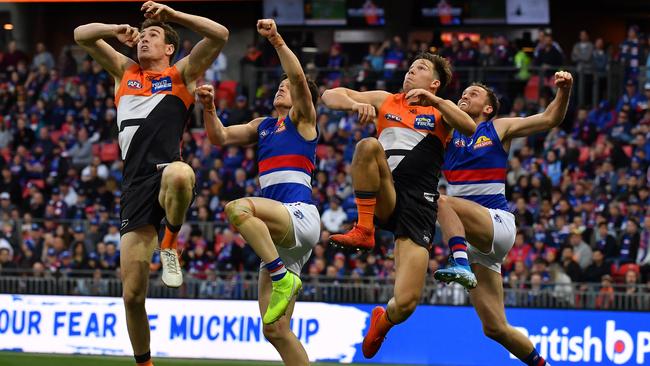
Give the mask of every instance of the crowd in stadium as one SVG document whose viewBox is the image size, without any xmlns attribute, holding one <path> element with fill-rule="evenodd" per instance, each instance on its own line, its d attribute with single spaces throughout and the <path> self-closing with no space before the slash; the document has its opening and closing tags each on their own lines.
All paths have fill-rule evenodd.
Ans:
<svg viewBox="0 0 650 366">
<path fill-rule="evenodd" d="M 576 65 L 579 70 L 604 72 L 615 64 L 624 67 L 623 94 L 615 104 L 605 100 L 594 106 L 573 105 L 564 123 L 552 132 L 514 141 L 507 178 L 507 195 L 520 230 L 502 269 L 508 288 L 544 288 L 547 283 L 591 282 L 607 294 L 613 283 L 647 283 L 645 291 L 650 292 L 650 84 L 643 67 L 650 64 L 650 37 L 644 37 L 632 26 L 625 42 L 605 48 L 602 38 L 592 42 L 584 31 L 572 49 L 562 49 L 547 32 L 541 34 L 538 43 L 516 42 L 500 36 L 477 42 L 453 37 L 449 44 L 414 42 L 407 45 L 397 37 L 382 44 L 371 44 L 361 64 L 352 64 L 337 44 L 333 45 L 323 67 L 354 70 L 353 77 L 338 71 L 320 72 L 317 79 L 321 88 L 344 85 L 356 88 L 393 87 L 384 81 L 401 80 L 400 71 L 417 52 L 435 47 L 456 66 L 515 66 L 517 83 L 499 91 L 505 102 L 499 115 L 528 116 L 544 109 L 553 95 L 550 89 L 533 101 L 525 97 L 526 82 L 531 76 L 529 65 L 547 66 L 552 72 L 562 65 Z M 90 59 L 77 61 L 68 48 L 56 59 L 42 42 L 29 50 L 18 50 L 14 41 L 0 55 L 0 223 L 0 270 L 33 269 L 33 274 L 64 273 L 72 269 L 115 270 L 119 265 L 119 228 L 121 161 L 117 145 L 117 131 L 112 79 Z M 260 262 L 254 252 L 225 223 L 224 206 L 229 200 L 259 193 L 255 152 L 253 148 L 216 148 L 196 129 L 186 131 L 181 155 L 196 170 L 198 194 L 180 236 L 183 265 L 189 275 L 199 278 L 211 278 L 215 271 L 257 271 Z M 349 169 L 356 142 L 374 133 L 374 126 L 359 126 L 354 115 L 318 108 L 318 122 L 321 134 L 317 155 L 317 169 L 313 181 L 313 197 L 322 214 L 323 232 L 305 272 L 335 279 L 345 276 L 391 278 L 394 274 L 392 237 L 378 232 L 379 244 L 373 253 L 344 254 L 327 245 L 328 234 L 344 231 L 357 216 Z M 272 113 L 273 85 L 261 85 L 251 101 L 244 95 L 218 100 L 218 115 L 227 126 Z M 252 46 L 240 63 L 258 66 L 278 65 L 272 57 Z M 429 260 L 431 273 L 446 263 L 447 249 L 438 235 Z M 205 78 L 218 84 L 220 66 L 217 62 Z M 450 96 L 466 87 L 457 83 L 451 86 Z M 155 254 L 152 269 L 156 272 L 161 265 Z M 190 126 L 201 127 L 201 121 L 194 116 Z M 445 194 L 444 179 L 439 191 Z M 605 296 L 600 307 L 608 306 Z M 640 291 L 632 285 L 627 291 Z"/>
</svg>

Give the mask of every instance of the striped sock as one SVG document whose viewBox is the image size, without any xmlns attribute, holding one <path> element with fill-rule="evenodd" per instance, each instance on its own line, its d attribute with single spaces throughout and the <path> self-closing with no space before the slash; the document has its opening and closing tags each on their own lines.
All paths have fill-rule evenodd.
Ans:
<svg viewBox="0 0 650 366">
<path fill-rule="evenodd" d="M 278 258 L 277 258 L 273 261 L 267 264 L 265 264 L 265 267 L 268 271 L 271 276 L 272 281 L 276 281 L 280 280 L 286 275 L 287 271 L 285 267 L 283 262 L 279 256 Z"/>
<path fill-rule="evenodd" d="M 455 262 L 459 265 L 464 266 L 469 266 L 467 251 L 467 243 L 464 237 L 456 236 L 450 239 L 448 244 Z"/>
<path fill-rule="evenodd" d="M 533 349 L 533 351 L 526 358 L 522 360 L 526 365 L 531 366 L 543 366 L 547 365 L 547 364 L 544 358 L 540 355 L 539 354 L 536 349 Z"/>
</svg>

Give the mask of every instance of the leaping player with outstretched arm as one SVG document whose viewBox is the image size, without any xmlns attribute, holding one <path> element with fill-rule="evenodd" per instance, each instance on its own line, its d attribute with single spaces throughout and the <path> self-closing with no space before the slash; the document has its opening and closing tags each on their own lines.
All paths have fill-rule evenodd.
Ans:
<svg viewBox="0 0 650 366">
<path fill-rule="evenodd" d="M 77 27 L 74 32 L 75 41 L 91 55 L 114 79 L 121 156 L 124 162 L 121 203 L 121 251 L 120 262 L 127 326 L 137 365 L 151 366 L 150 331 L 145 305 L 149 276 L 149 265 L 154 249 L 158 244 L 158 232 L 164 218 L 165 232 L 161 246 L 161 258 L 163 266 L 162 280 L 168 287 L 179 287 L 182 283 L 182 275 L 176 251 L 176 238 L 192 200 L 195 177 L 193 169 L 181 160 L 180 152 L 181 138 L 193 106 L 195 82 L 214 61 L 227 41 L 229 33 L 225 27 L 207 18 L 176 11 L 168 6 L 149 1 L 141 6 L 146 19 L 139 29 L 126 25 L 92 23 Z M 203 38 L 186 57 L 172 64 L 179 42 L 178 33 L 165 22 L 177 23 L 200 34 Z M 137 45 L 137 62 L 118 52 L 106 42 L 106 38 L 115 38 L 130 47 Z"/>
<path fill-rule="evenodd" d="M 412 314 L 420 300 L 425 281 L 429 258 L 429 251 L 435 230 L 438 179 L 443 160 L 444 144 L 453 128 L 471 136 L 476 128 L 475 122 L 454 103 L 436 96 L 436 92 L 446 86 L 451 78 L 451 66 L 444 58 L 424 52 L 413 61 L 404 79 L 402 93 L 392 94 L 385 91 L 358 92 L 350 89 L 338 88 L 326 91 L 321 98 L 330 109 L 358 111 L 360 123 L 373 122 L 376 116 L 379 138 L 369 137 L 357 143 L 351 167 L 352 180 L 359 217 L 355 227 L 347 233 L 329 237 L 332 244 L 357 249 L 372 249 L 374 245 L 374 217 L 378 220 L 380 227 L 393 232 L 396 238 L 395 254 L 396 270 L 394 293 L 386 308 L 377 307 L 372 311 L 370 327 L 364 338 L 362 349 L 365 357 L 370 358 L 377 353 L 386 335 L 393 325 L 404 322 Z M 457 245 L 459 254 L 466 249 L 464 240 Z M 468 283 L 475 280 L 470 272 L 465 275 Z"/>
<path fill-rule="evenodd" d="M 285 365 L 309 365 L 309 360 L 306 351 L 289 327 L 297 295 L 302 286 L 299 275 L 320 237 L 320 217 L 311 197 L 311 178 L 314 167 L 318 133 L 316 125 L 316 107 L 319 92 L 315 83 L 307 79 L 297 58 L 282 39 L 272 19 L 264 19 L 257 22 L 257 31 L 271 43 L 276 50 L 286 77 L 281 81 L 273 103 L 278 117 L 257 118 L 247 124 L 224 127 L 215 111 L 213 88 L 209 85 L 198 87 L 197 94 L 204 107 L 203 115 L 208 136 L 211 142 L 219 146 L 232 145 L 242 146 L 257 143 L 258 151 L 259 179 L 262 190 L 262 197 L 248 197 L 229 202 L 225 208 L 229 223 L 236 227 L 262 261 L 259 276 L 259 305 L 264 324 L 263 333 L 280 354 Z"/>
<path fill-rule="evenodd" d="M 505 315 L 501 264 L 514 243 L 516 234 L 515 219 L 513 214 L 509 212 L 505 192 L 505 183 L 510 145 L 513 138 L 524 137 L 549 130 L 557 126 L 563 121 L 567 111 L 573 81 L 571 73 L 558 71 L 555 75 L 556 96 L 543 113 L 523 118 L 494 118 L 499 108 L 499 102 L 493 91 L 484 85 L 476 83 L 465 89 L 457 105 L 471 116 L 478 126 L 475 132 L 470 138 L 455 132 L 448 144 L 443 171 L 449 183 L 447 196 L 440 196 L 438 217 L 443 233 L 443 238 L 451 244 L 455 237 L 467 237 L 470 244 L 468 249 L 469 261 L 479 284 L 469 291 L 472 303 L 482 323 L 485 335 L 501 344 L 528 366 L 541 366 L 548 365 L 527 337 L 509 325 Z M 451 267 L 436 271 L 435 278 L 445 282 L 458 282 L 465 286 L 458 275 L 468 271 L 451 258 Z"/>
</svg>

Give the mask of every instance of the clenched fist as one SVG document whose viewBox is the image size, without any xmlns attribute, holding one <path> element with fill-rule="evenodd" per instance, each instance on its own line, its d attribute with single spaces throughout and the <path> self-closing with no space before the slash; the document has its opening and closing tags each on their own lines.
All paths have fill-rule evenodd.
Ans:
<svg viewBox="0 0 650 366">
<path fill-rule="evenodd" d="M 206 110 L 215 110 L 214 101 L 214 89 L 212 85 L 206 84 L 200 86 L 196 88 L 195 93 L 199 102 L 201 103 Z"/>
<path fill-rule="evenodd" d="M 269 38 L 277 35 L 277 27 L 274 20 L 272 19 L 260 19 L 257 23 L 257 30 L 260 35 L 266 38 Z"/>
<path fill-rule="evenodd" d="M 560 71 L 555 73 L 555 78 L 554 83 L 556 87 L 567 90 L 570 90 L 572 86 L 573 80 L 571 73 L 564 71 Z"/>
</svg>

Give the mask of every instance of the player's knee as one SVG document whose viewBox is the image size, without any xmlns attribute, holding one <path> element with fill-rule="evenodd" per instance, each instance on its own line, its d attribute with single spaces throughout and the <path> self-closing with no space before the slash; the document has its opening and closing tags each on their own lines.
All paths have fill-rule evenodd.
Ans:
<svg viewBox="0 0 650 366">
<path fill-rule="evenodd" d="M 136 289 L 131 289 L 125 288 L 123 292 L 123 298 L 126 309 L 132 309 L 143 308 L 145 304 L 146 294 L 145 290 L 140 291 Z"/>
<path fill-rule="evenodd" d="M 496 341 L 499 341 L 507 338 L 508 326 L 504 323 L 487 323 L 483 325 L 483 332 L 487 337 Z"/>
<path fill-rule="evenodd" d="M 268 324 L 263 326 L 263 333 L 266 339 L 273 344 L 274 342 L 278 342 L 287 339 L 291 331 L 288 322 L 283 318 L 274 323 Z"/>
<path fill-rule="evenodd" d="M 229 222 L 234 226 L 237 227 L 244 223 L 248 219 L 254 216 L 254 209 L 250 201 L 246 199 L 240 199 L 231 201 L 227 204 L 225 208 L 225 212 Z"/>
<path fill-rule="evenodd" d="M 415 310 L 418 304 L 420 296 L 416 294 L 410 294 L 405 296 L 395 297 L 395 304 L 399 313 L 403 316 L 409 317 Z"/>
<path fill-rule="evenodd" d="M 437 201 L 437 203 L 438 207 L 443 206 L 445 206 L 449 204 L 450 203 L 448 197 L 449 196 L 444 195 L 440 195 Z"/>
<path fill-rule="evenodd" d="M 195 177 L 194 171 L 192 169 L 188 164 L 180 162 L 174 162 L 165 168 L 164 175 L 163 179 L 166 180 L 167 186 L 177 191 L 187 190 L 191 190 Z"/>
<path fill-rule="evenodd" d="M 381 146 L 379 142 L 376 138 L 372 137 L 368 137 L 359 141 L 356 146 L 355 150 L 355 154 L 361 157 L 368 156 L 373 156 L 379 152 Z"/>
</svg>

